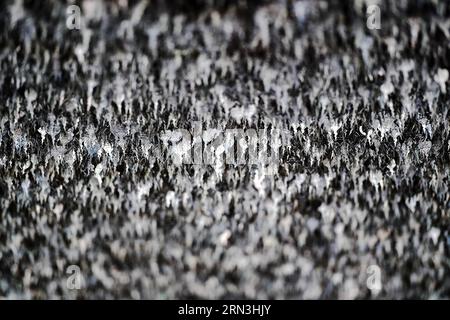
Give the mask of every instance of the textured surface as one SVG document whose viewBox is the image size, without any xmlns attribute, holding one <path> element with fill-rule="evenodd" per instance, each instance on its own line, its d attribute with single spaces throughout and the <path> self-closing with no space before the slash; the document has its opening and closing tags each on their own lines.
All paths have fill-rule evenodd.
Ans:
<svg viewBox="0 0 450 320">
<path fill-rule="evenodd" d="M 58 1 L 2 1 L 0 20 L 0 297 L 39 298 L 350 298 L 448 298 L 450 294 L 449 126 L 450 12 L 445 1 L 381 1 L 381 30 L 369 30 L 366 26 L 365 1 L 280 1 L 276 2 L 214 1 L 152 1 L 75 2 L 83 9 L 83 25 L 79 31 L 66 28 L 66 4 Z M 159 154 L 164 130 L 191 129 L 194 121 L 201 121 L 204 128 L 284 128 L 293 134 L 273 175 L 262 176 L 250 165 L 226 166 L 219 176 L 212 165 L 177 165 Z M 74 264 L 80 267 L 84 280 L 81 290 L 71 292 L 66 286 L 66 267 Z M 382 291 L 372 295 L 366 285 L 368 265 L 378 265 L 382 273 Z"/>
</svg>

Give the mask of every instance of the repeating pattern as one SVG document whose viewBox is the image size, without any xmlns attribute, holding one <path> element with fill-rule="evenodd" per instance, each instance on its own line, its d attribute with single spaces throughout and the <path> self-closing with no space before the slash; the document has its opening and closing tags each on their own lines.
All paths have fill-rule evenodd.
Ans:
<svg viewBox="0 0 450 320">
<path fill-rule="evenodd" d="M 15 1 L 4 1 L 0 17 L 0 296 L 10 298 L 320 298 L 450 298 L 450 261 L 449 130 L 450 10 L 446 1 L 120 1 Z M 206 132 L 239 129 L 263 132 L 268 141 L 275 129 L 289 132 L 289 139 L 268 149 L 279 154 L 278 162 L 268 171 L 254 163 L 179 163 L 168 155 L 176 139 L 167 139 L 167 135 L 182 129 L 192 133 L 197 122 L 204 135 L 194 136 L 201 153 L 212 138 Z M 367 29 L 366 7 L 375 2 L 381 9 L 381 29 Z M 72 5 L 80 7 L 80 28 L 69 28 L 67 8 Z M 67 267 L 82 274 L 82 282 L 67 286 Z M 367 274 L 379 270 L 381 288 L 372 291 Z M 252 142 L 244 137 L 235 144 L 247 142 L 246 151 Z M 222 157 L 235 149 L 220 148 Z"/>
</svg>

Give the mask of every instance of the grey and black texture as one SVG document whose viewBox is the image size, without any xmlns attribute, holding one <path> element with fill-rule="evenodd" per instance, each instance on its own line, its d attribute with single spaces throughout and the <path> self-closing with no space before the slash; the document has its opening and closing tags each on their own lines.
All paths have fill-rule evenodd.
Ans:
<svg viewBox="0 0 450 320">
<path fill-rule="evenodd" d="M 450 138 L 450 5 L 448 1 L 376 1 L 381 10 L 381 29 L 368 29 L 366 7 L 374 1 L 60 1 L 8 0 L 0 3 L 0 298 L 107 298 L 157 299 L 180 298 L 374 299 L 395 298 L 450 298 Z M 190 130 L 194 121 L 201 121 L 204 128 L 284 128 L 293 134 L 289 146 L 284 149 L 275 174 L 260 177 L 251 165 L 227 166 L 221 176 L 209 165 L 176 165 L 160 154 L 161 133 L 181 127 Z M 377 264 L 381 271 L 382 290 L 376 294 L 367 289 L 367 267 Z M 66 286 L 69 265 L 79 265 L 83 278 L 81 290 L 71 290 Z M 80 30 L 67 28 L 67 6 L 75 4 L 81 8 L 82 22 Z"/>
</svg>

